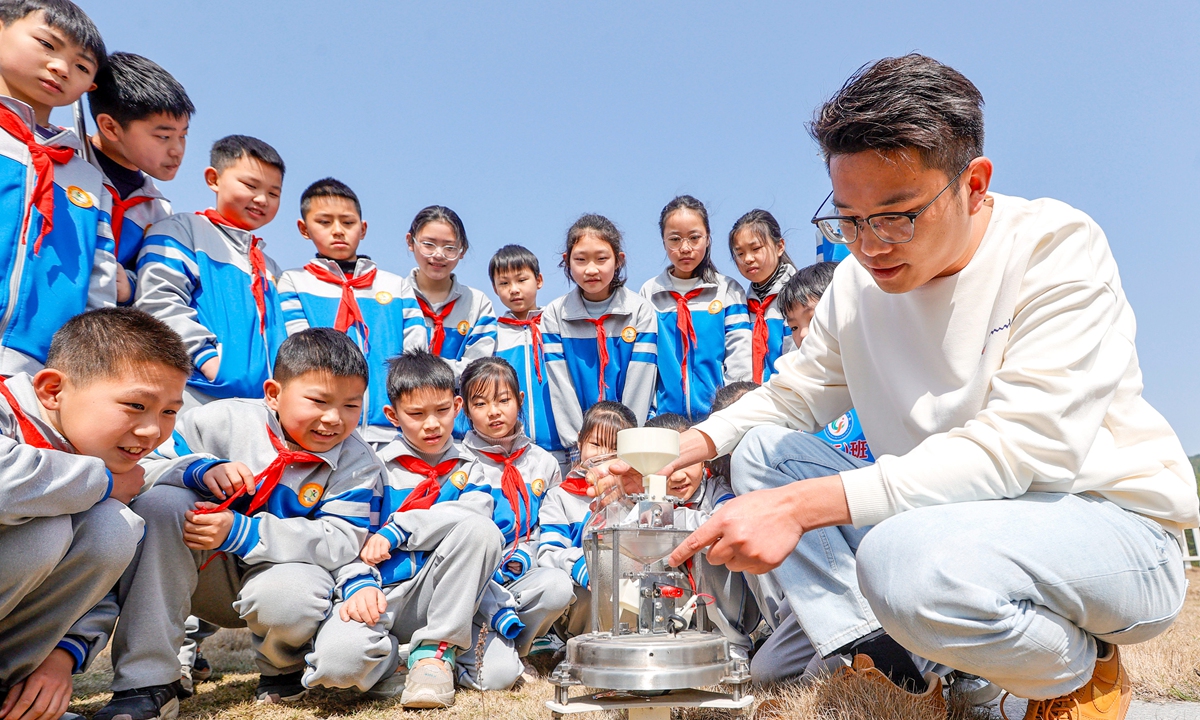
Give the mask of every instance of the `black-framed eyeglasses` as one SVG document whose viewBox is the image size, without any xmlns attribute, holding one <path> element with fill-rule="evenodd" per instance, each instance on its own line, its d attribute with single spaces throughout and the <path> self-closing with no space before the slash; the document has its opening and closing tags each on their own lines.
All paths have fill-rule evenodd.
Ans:
<svg viewBox="0 0 1200 720">
<path fill-rule="evenodd" d="M 900 213 L 893 212 L 872 214 L 864 218 L 837 215 L 833 216 L 815 216 L 810 220 L 818 229 L 824 238 L 834 244 L 853 244 L 858 238 L 860 224 L 868 225 L 879 240 L 889 244 L 900 244 L 910 242 L 914 235 L 916 219 L 924 212 L 948 189 L 952 186 L 969 166 L 969 161 L 932 200 L 917 211 Z M 832 196 L 832 190 L 817 210 L 818 214 Z"/>
</svg>

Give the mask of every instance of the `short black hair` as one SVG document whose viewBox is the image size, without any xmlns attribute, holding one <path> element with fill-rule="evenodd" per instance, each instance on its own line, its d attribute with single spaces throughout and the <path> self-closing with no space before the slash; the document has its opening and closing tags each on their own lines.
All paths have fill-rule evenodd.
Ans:
<svg viewBox="0 0 1200 720">
<path fill-rule="evenodd" d="M 263 163 L 277 168 L 282 176 L 285 172 L 284 161 L 274 148 L 262 140 L 249 136 L 235 134 L 224 137 L 218 140 L 213 144 L 210 154 L 210 165 L 220 173 L 243 157 L 248 156 L 256 159 Z"/>
<path fill-rule="evenodd" d="M 46 360 L 46 367 L 64 372 L 76 385 L 85 385 L 95 379 L 116 377 L 124 371 L 151 364 L 158 364 L 190 376 L 193 370 L 191 357 L 178 333 L 161 321 L 140 310 L 124 307 L 93 310 L 77 315 L 66 322 L 53 336 Z"/>
<path fill-rule="evenodd" d="M 952 178 L 973 159 L 982 155 L 984 142 L 983 96 L 975 85 L 955 69 L 923 55 L 913 53 L 900 57 L 885 58 L 863 66 L 853 74 L 836 94 L 816 111 L 807 129 L 819 145 L 827 164 L 832 156 L 872 150 L 882 152 L 914 150 L 926 167 L 940 169 Z"/>
<path fill-rule="evenodd" d="M 309 372 L 327 372 L 336 377 L 360 377 L 364 383 L 369 383 L 369 367 L 364 355 L 355 343 L 343 332 L 327 327 L 316 327 L 304 330 L 288 337 L 280 346 L 275 359 L 273 378 L 282 385 Z"/>
<path fill-rule="evenodd" d="M 423 390 L 444 391 L 453 394 L 455 390 L 455 379 L 453 371 L 443 359 L 423 349 L 411 349 L 390 359 L 388 363 L 387 390 L 389 402 L 394 405 L 402 400 L 406 395 Z"/>
<path fill-rule="evenodd" d="M 509 273 L 524 269 L 530 270 L 535 276 L 540 275 L 540 266 L 537 256 L 531 251 L 522 245 L 510 244 L 502 247 L 494 254 L 489 262 L 489 276 L 494 284 L 497 273 Z"/>
<path fill-rule="evenodd" d="M 69 0 L 0 0 L 0 22 L 6 26 L 31 14 L 41 11 L 48 25 L 60 31 L 94 57 L 98 70 L 103 69 L 108 60 L 107 50 L 99 30 L 89 16 L 79 7 Z"/>
<path fill-rule="evenodd" d="M 777 300 L 780 309 L 786 314 L 801 305 L 815 304 L 822 296 L 832 280 L 838 263 L 832 262 L 819 262 L 800 269 L 793 275 L 779 292 Z"/>
<path fill-rule="evenodd" d="M 647 420 L 644 426 L 654 428 L 662 428 L 675 430 L 681 433 L 691 428 L 691 424 L 684 416 L 674 413 L 662 413 Z"/>
<path fill-rule="evenodd" d="M 361 218 L 362 213 L 360 201 L 355 192 L 346 184 L 332 177 L 327 177 L 311 183 L 303 192 L 300 199 L 300 209 L 302 218 L 306 217 L 311 207 L 312 200 L 321 197 L 338 197 L 347 199 L 353 202 L 356 211 Z"/>
<path fill-rule="evenodd" d="M 88 93 L 89 107 L 93 120 L 106 113 L 124 128 L 130 123 L 160 113 L 180 118 L 191 117 L 195 112 L 195 108 L 182 85 L 162 67 L 143 56 L 124 52 L 116 52 L 109 56 L 106 66 L 99 70 L 95 78 L 96 88 Z"/>
</svg>

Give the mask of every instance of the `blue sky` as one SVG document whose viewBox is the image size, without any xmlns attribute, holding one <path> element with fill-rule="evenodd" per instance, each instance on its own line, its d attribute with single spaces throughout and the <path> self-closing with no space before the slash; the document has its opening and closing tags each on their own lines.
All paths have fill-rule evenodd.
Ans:
<svg viewBox="0 0 1200 720">
<path fill-rule="evenodd" d="M 829 189 L 827 174 L 804 127 L 814 108 L 864 62 L 917 50 L 959 68 L 981 89 L 986 101 L 987 155 L 995 161 L 994 191 L 1027 197 L 1053 196 L 1089 212 L 1106 230 L 1139 322 L 1138 346 L 1148 399 L 1171 421 L 1189 452 L 1200 452 L 1200 283 L 1195 278 L 1200 252 L 1200 155 L 1200 8 L 1195 2 L 990 3 L 794 3 L 460 3 L 267 1 L 83 0 L 112 50 L 139 52 L 159 62 L 184 83 L 197 107 L 184 166 L 164 190 L 182 212 L 212 203 L 201 177 L 211 141 L 230 133 L 255 134 L 278 148 L 288 165 L 281 214 L 262 231 L 270 253 L 284 268 L 303 265 L 313 250 L 295 231 L 299 194 L 310 181 L 333 174 L 360 193 L 370 230 L 362 249 L 386 269 L 406 273 L 413 266 L 402 239 L 414 213 L 428 204 L 448 204 L 463 217 L 473 248 L 458 268 L 461 281 L 489 290 L 486 261 L 501 244 L 519 242 L 539 253 L 547 282 L 542 304 L 567 290 L 557 262 L 567 227 L 583 212 L 605 213 L 626 233 L 633 288 L 666 266 L 656 224 L 660 208 L 677 193 L 693 193 L 710 207 L 719 268 L 737 274 L 724 245 L 731 222 L 751 207 L 769 208 L 784 225 L 793 259 L 811 263 L 816 242 L 808 220 Z"/>
</svg>

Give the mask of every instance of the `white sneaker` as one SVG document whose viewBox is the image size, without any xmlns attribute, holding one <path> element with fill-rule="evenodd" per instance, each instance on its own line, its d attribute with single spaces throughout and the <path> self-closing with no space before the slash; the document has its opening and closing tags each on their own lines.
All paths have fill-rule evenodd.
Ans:
<svg viewBox="0 0 1200 720">
<path fill-rule="evenodd" d="M 433 708 L 445 708 L 453 705 L 455 692 L 453 675 L 444 661 L 428 662 L 422 660 L 409 670 L 401 697 L 401 707 L 418 709 Z"/>
</svg>

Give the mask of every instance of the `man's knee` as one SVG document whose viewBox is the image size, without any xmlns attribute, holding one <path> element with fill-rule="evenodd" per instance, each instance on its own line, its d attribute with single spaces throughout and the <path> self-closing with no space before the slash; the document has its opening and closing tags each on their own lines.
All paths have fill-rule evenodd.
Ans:
<svg viewBox="0 0 1200 720">
<path fill-rule="evenodd" d="M 936 622 L 947 602 L 954 602 L 958 594 L 955 589 L 961 581 L 954 576 L 969 552 L 929 533 L 928 523 L 923 521 L 921 510 L 913 510 L 890 518 L 872 528 L 864 537 L 856 554 L 856 568 L 860 591 L 867 600 L 880 623 L 891 633 L 896 626 L 927 625 Z"/>
<path fill-rule="evenodd" d="M 774 425 L 766 425 L 753 428 L 747 432 L 731 454 L 731 484 L 736 494 L 740 495 L 760 489 L 777 486 L 803 478 L 781 476 L 776 467 L 785 460 L 803 458 L 815 452 L 829 450 L 822 441 L 814 436 Z"/>
</svg>

